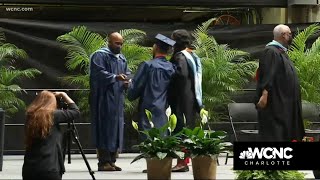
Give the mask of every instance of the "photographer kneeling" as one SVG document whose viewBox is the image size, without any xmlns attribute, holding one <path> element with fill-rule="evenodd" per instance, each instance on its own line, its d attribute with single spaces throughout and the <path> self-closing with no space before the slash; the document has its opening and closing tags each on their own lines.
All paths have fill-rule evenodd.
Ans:
<svg viewBox="0 0 320 180">
<path fill-rule="evenodd" d="M 27 108 L 26 112 L 25 135 L 25 142 L 26 148 L 22 173 L 23 179 L 38 179 L 55 180 L 62 179 L 62 175 L 65 171 L 63 158 L 62 139 L 62 133 L 60 129 L 59 123 L 64 123 L 80 117 L 80 112 L 77 106 L 71 98 L 65 92 L 56 92 L 42 91 Z M 61 99 L 68 104 L 68 108 L 65 110 L 61 110 L 57 108 L 57 99 Z"/>
</svg>

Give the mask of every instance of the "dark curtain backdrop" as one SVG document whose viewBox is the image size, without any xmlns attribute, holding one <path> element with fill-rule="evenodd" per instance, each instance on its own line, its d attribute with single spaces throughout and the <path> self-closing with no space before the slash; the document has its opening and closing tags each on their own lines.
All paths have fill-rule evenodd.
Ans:
<svg viewBox="0 0 320 180">
<path fill-rule="evenodd" d="M 26 20 L 6 19 L 0 18 L 0 27 L 5 33 L 7 42 L 14 44 L 28 53 L 29 58 L 21 63 L 18 63 L 18 66 L 24 68 L 38 68 L 43 74 L 32 80 L 24 80 L 20 83 L 22 88 L 34 88 L 39 89 L 43 88 L 56 89 L 62 89 L 75 88 L 70 86 L 61 84 L 58 78 L 69 74 L 64 66 L 65 62 L 66 51 L 55 41 L 57 37 L 70 31 L 73 27 L 81 25 L 87 26 L 91 30 L 105 35 L 111 32 L 129 28 L 135 28 L 147 32 L 147 37 L 144 45 L 151 46 L 153 38 L 157 33 L 161 33 L 165 35 L 169 36 L 173 30 L 183 28 L 189 30 L 194 30 L 198 24 L 187 23 L 189 24 L 179 23 L 135 23 L 131 22 L 127 23 L 123 22 L 74 22 L 52 21 Z M 253 57 L 258 58 L 266 43 L 272 40 L 272 31 L 275 25 L 246 25 L 242 26 L 214 26 L 210 29 L 209 34 L 214 36 L 219 43 L 231 45 L 230 47 L 246 51 L 251 53 Z M 24 124 L 24 112 L 19 112 L 18 114 L 8 119 L 5 134 L 5 152 L 10 153 L 22 152 L 23 148 L 23 126 L 14 124 Z M 79 125 L 80 139 L 85 149 L 93 149 L 91 142 L 90 126 L 86 125 Z M 131 145 L 137 141 L 129 134 L 133 131 L 128 130 L 126 135 L 125 146 L 125 151 L 131 151 Z M 238 101 L 247 102 L 252 100 L 253 92 L 249 92 L 234 98 Z M 27 91 L 26 93 L 22 93 L 21 97 L 25 100 L 27 104 L 35 97 L 35 91 Z M 290 26 L 293 32 L 299 29 L 303 29 L 310 24 L 291 24 Z M 89 118 L 83 118 L 79 122 L 90 122 Z M 130 129 L 131 124 L 125 127 Z M 255 86 L 251 85 L 249 88 Z"/>
<path fill-rule="evenodd" d="M 137 0 L 133 1 L 129 0 L 93 0 L 89 1 L 85 0 L 2 0 L 3 3 L 7 3 L 36 4 L 51 4 L 74 5 L 74 4 L 81 5 L 118 5 L 137 6 L 141 5 L 142 6 L 152 6 L 156 5 L 161 6 L 182 6 L 181 0 L 164 0 L 160 1 L 156 0 Z M 195 7 L 203 6 L 204 4 L 210 7 L 226 7 L 234 6 L 232 7 L 246 6 L 244 7 L 251 6 L 260 6 L 265 7 L 269 6 L 274 7 L 286 7 L 288 3 L 287 4 L 287 0 L 214 0 L 216 1 L 208 0 L 184 0 L 182 5 L 189 6 L 197 6 Z"/>
</svg>

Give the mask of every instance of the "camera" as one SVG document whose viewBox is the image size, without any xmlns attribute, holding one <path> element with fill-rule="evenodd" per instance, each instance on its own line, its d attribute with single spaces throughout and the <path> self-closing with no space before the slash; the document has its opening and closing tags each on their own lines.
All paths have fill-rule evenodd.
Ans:
<svg viewBox="0 0 320 180">
<path fill-rule="evenodd" d="M 57 105 L 57 109 L 67 109 L 68 108 L 68 104 L 64 101 L 62 97 L 56 97 Z"/>
</svg>

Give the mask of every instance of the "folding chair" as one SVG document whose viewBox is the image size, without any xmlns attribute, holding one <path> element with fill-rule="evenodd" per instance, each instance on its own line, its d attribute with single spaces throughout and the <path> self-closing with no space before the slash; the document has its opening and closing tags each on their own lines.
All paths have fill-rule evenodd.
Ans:
<svg viewBox="0 0 320 180">
<path fill-rule="evenodd" d="M 239 134 L 242 133 L 251 135 L 255 138 L 256 138 L 258 133 L 257 128 L 258 118 L 257 111 L 254 104 L 252 103 L 229 103 L 228 106 L 229 118 L 231 126 L 234 136 L 234 141 L 239 141 Z M 225 164 L 227 164 L 228 160 L 228 158 L 233 157 L 233 155 L 229 155 L 229 153 L 227 153 Z M 239 128 L 238 127 L 242 129 L 237 130 L 235 130 Z"/>
<path fill-rule="evenodd" d="M 302 105 L 302 119 L 304 120 L 308 120 L 311 124 L 312 127 L 310 129 L 305 127 L 306 128 L 305 131 L 306 136 L 310 136 L 314 137 L 316 141 L 319 141 L 320 137 L 320 129 L 319 131 L 320 125 L 319 117 L 320 113 L 320 109 L 319 105 L 312 103 L 307 102 L 303 102 Z"/>
<path fill-rule="evenodd" d="M 319 111 L 320 113 L 319 109 L 320 111 L 319 105 L 313 103 L 303 102 L 302 105 L 302 116 L 303 120 L 308 120 L 313 123 L 319 123 L 319 116 L 320 115 Z"/>
</svg>

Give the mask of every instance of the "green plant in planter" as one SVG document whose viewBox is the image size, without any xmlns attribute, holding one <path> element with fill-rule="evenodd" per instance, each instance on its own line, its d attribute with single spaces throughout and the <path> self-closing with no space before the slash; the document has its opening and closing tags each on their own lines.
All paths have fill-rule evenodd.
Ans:
<svg viewBox="0 0 320 180">
<path fill-rule="evenodd" d="M 21 93 L 21 88 L 18 84 L 19 80 L 26 78 L 30 79 L 41 73 L 41 72 L 36 69 L 32 68 L 21 70 L 14 67 L 15 60 L 22 60 L 27 58 L 27 54 L 24 50 L 20 49 L 14 45 L 6 42 L 5 39 L 5 34 L 0 30 L 0 90 L 1 88 L 0 95 L 0 107 L 6 111 L 6 115 L 11 115 L 15 113 L 20 109 L 25 108 L 25 104 L 18 96 L 19 93 Z"/>
<path fill-rule="evenodd" d="M 198 26 L 198 28 L 194 30 L 192 34 L 195 40 L 193 42 L 197 54 L 201 59 L 203 69 L 202 80 L 204 82 L 202 86 L 203 96 L 203 101 L 209 111 L 213 112 L 217 109 L 225 107 L 227 103 L 232 102 L 231 95 L 244 87 L 253 76 L 258 66 L 257 62 L 250 60 L 249 53 L 233 49 L 223 44 L 218 44 L 214 37 L 209 34 L 209 29 L 215 19 L 212 18 Z M 215 121 L 221 119 L 221 115 L 217 112 L 210 115 L 210 119 Z"/>
<path fill-rule="evenodd" d="M 309 26 L 302 31 L 297 31 L 295 36 L 289 49 L 288 54 L 290 58 L 294 63 L 297 70 L 300 82 L 301 92 L 302 99 L 306 101 L 316 103 L 320 103 L 320 95 L 319 97 L 320 89 L 320 75 L 319 71 L 320 65 L 320 37 L 317 38 L 315 42 L 312 43 L 311 47 L 308 47 L 307 44 L 308 39 L 317 35 L 320 30 L 320 26 L 318 24 L 314 24 Z"/>
<path fill-rule="evenodd" d="M 304 180 L 304 173 L 303 173 L 296 171 L 275 170 L 274 170 L 237 170 L 235 172 L 237 176 L 236 179 L 239 180 L 268 180 L 272 179 L 283 180 Z"/>
<path fill-rule="evenodd" d="M 186 138 L 188 138 L 183 141 L 183 145 L 191 156 L 192 157 L 201 156 L 199 155 L 209 156 L 213 158 L 217 158 L 220 153 L 228 151 L 227 150 L 228 144 L 224 142 L 224 138 L 226 137 L 226 132 L 222 131 L 216 131 L 204 130 L 200 128 L 202 127 L 195 127 L 194 129 L 190 129 L 186 128 L 183 129 L 183 134 Z"/>
<path fill-rule="evenodd" d="M 203 127 L 207 122 L 208 117 L 209 113 L 203 109 L 200 112 L 201 119 L 200 127 L 196 127 L 193 129 L 184 128 L 182 131 L 182 136 L 184 139 L 181 144 L 187 152 L 188 156 L 192 158 L 192 167 L 194 179 L 216 179 L 217 163 L 217 159 L 220 153 L 227 152 L 229 144 L 228 144 L 223 140 L 226 136 L 226 132 L 222 131 L 212 131 L 208 125 L 208 130 L 204 130 Z"/>
<path fill-rule="evenodd" d="M 153 126 L 151 111 L 145 110 L 150 124 L 152 129 L 147 130 L 139 131 L 138 126 L 136 122 L 132 121 L 132 125 L 134 129 L 146 136 L 146 139 L 138 145 L 141 154 L 134 158 L 131 163 L 143 158 L 156 158 L 161 160 L 167 157 L 178 158 L 184 158 L 184 153 L 180 151 L 179 144 L 180 146 L 180 138 L 176 135 L 170 135 L 174 130 L 176 126 L 177 120 L 176 116 L 173 114 L 168 117 L 168 121 L 163 127 L 157 128 Z M 163 135 L 168 132 L 169 130 L 169 135 Z"/>
<path fill-rule="evenodd" d="M 208 125 L 209 129 L 210 130 L 204 130 L 203 127 L 207 122 L 208 116 L 209 116 L 208 112 L 203 109 L 202 109 L 200 113 L 201 119 L 200 127 L 195 127 L 194 129 L 184 128 L 182 131 L 182 135 L 184 136 L 184 140 L 182 144 L 186 149 L 191 157 L 201 156 L 201 155 L 213 157 L 211 158 L 216 159 L 220 153 L 225 152 L 228 150 L 229 144 L 224 141 L 224 139 L 226 136 L 226 132 L 224 131 L 212 131 Z"/>
</svg>

